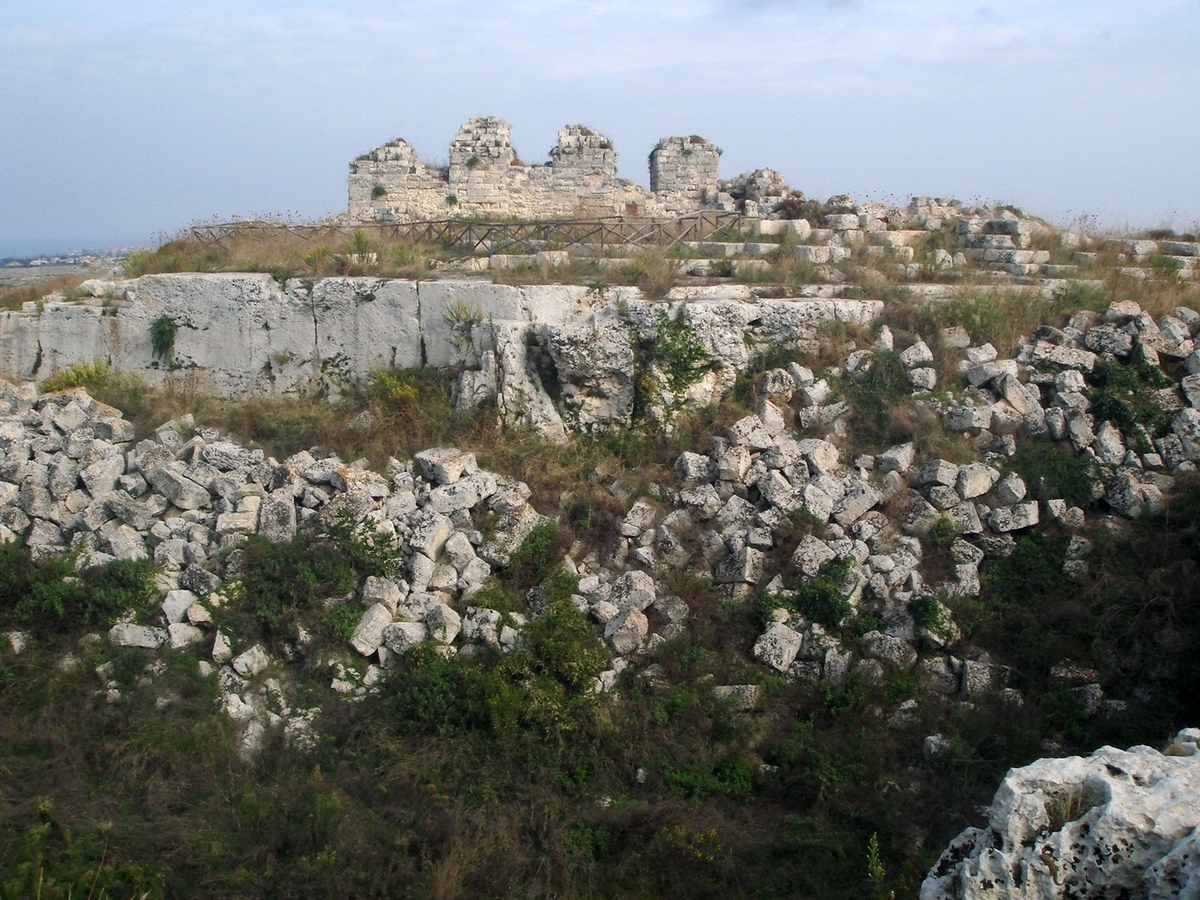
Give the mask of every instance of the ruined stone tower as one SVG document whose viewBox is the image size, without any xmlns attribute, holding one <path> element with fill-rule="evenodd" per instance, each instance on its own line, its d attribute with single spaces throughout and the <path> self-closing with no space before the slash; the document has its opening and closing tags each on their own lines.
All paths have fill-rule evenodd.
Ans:
<svg viewBox="0 0 1200 900">
<path fill-rule="evenodd" d="M 537 219 L 623 215 L 670 216 L 691 213 L 714 203 L 717 193 L 717 166 L 720 150 L 699 136 L 664 138 L 651 154 L 651 192 L 616 174 L 616 153 L 610 138 L 583 125 L 568 125 L 559 131 L 557 143 L 545 164 L 524 164 L 512 146 L 510 124 L 494 116 L 469 119 L 459 130 L 450 147 L 448 168 L 441 169 L 421 162 L 410 144 L 398 139 L 373 150 L 349 164 L 349 215 L 358 220 L 412 221 L 470 215 Z"/>
</svg>

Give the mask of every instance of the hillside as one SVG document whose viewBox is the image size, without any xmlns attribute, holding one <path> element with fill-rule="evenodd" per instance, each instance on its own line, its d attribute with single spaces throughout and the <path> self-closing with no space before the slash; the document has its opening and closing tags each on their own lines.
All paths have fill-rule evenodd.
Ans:
<svg viewBox="0 0 1200 900">
<path fill-rule="evenodd" d="M 13 380 L 0 396 L 0 897 L 458 897 L 914 897 L 947 844 L 988 818 L 980 812 L 1010 769 L 1043 759 L 1039 784 L 1099 784 L 1084 764 L 1052 759 L 1144 744 L 1162 747 L 1199 720 L 1197 543 L 1200 526 L 1200 290 L 1187 278 L 1197 245 L 1180 237 L 1085 242 L 995 211 L 893 239 L 775 233 L 717 257 L 649 250 L 610 267 L 593 257 L 446 253 L 355 233 L 342 252 L 301 258 L 283 239 L 260 266 L 189 243 L 132 260 L 127 279 L 90 283 L 2 315 L 0 353 Z M 1030 849 L 1023 890 L 1102 891 L 1116 864 L 1072 868 L 1057 836 L 1052 868 Z M 1119 765 L 1187 782 L 1195 733 L 1182 733 L 1170 760 L 1135 748 Z M 1093 798 L 1044 818 L 1042 837 L 1129 811 Z M 984 858 L 987 830 L 956 839 L 957 858 Z M 926 889 L 957 897 L 944 857 Z M 1145 852 L 1146 867 L 1183 853 L 1170 839 Z M 863 225 L 867 213 L 829 210 L 822 224 Z M 277 268 L 274 275 L 175 271 Z"/>
</svg>

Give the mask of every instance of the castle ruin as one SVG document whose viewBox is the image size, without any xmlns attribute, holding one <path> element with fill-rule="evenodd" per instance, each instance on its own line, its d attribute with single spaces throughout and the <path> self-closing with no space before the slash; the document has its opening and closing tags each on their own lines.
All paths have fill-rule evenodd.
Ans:
<svg viewBox="0 0 1200 900">
<path fill-rule="evenodd" d="M 450 147 L 448 167 L 436 167 L 420 161 L 412 145 L 398 138 L 352 161 L 348 178 L 349 216 L 360 221 L 413 221 L 469 216 L 533 219 L 572 218 L 611 216 L 682 216 L 716 204 L 718 194 L 718 165 L 721 149 L 698 135 L 662 138 L 650 154 L 650 190 L 616 175 L 616 153 L 609 138 L 581 125 L 569 125 L 558 131 L 558 142 L 543 165 L 522 162 L 511 145 L 511 125 L 497 117 L 479 117 L 464 123 Z"/>
</svg>

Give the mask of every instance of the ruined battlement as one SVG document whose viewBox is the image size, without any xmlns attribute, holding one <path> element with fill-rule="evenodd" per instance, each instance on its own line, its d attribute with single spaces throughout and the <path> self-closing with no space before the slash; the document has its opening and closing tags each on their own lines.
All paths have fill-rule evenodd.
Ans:
<svg viewBox="0 0 1200 900">
<path fill-rule="evenodd" d="M 628 179 L 616 177 L 616 152 L 609 138 L 582 125 L 568 125 L 559 131 L 557 143 L 544 164 L 523 163 L 512 146 L 510 124 L 496 117 L 476 117 L 463 124 L 450 146 L 448 167 L 440 168 L 421 162 L 412 146 L 400 138 L 383 145 L 351 162 L 348 181 L 349 215 L 359 221 L 411 221 L 462 216 L 516 217 L 533 219 L 621 215 L 679 216 L 717 205 L 719 148 L 699 135 L 662 138 L 650 154 L 650 191 Z"/>
</svg>

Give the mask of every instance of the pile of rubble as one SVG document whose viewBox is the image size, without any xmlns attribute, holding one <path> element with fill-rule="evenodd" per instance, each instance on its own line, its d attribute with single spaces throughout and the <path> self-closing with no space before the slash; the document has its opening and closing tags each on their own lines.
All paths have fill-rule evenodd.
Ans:
<svg viewBox="0 0 1200 900">
<path fill-rule="evenodd" d="M 367 578 L 358 598 L 366 608 L 350 646 L 373 661 L 364 674 L 336 659 L 331 659 L 333 689 L 357 694 L 400 654 L 419 642 L 435 641 L 447 648 L 472 641 L 513 646 L 519 639 L 521 616 L 470 606 L 471 597 L 541 521 L 524 484 L 479 470 L 473 455 L 442 447 L 417 454 L 409 464 L 392 460 L 385 475 L 372 472 L 362 462 L 350 463 L 301 452 L 281 462 L 225 440 L 212 429 L 197 428 L 190 416 L 162 425 L 151 440 L 136 441 L 133 425 L 80 389 L 41 395 L 33 384 L 16 386 L 0 383 L 0 540 L 24 539 L 32 554 L 75 553 L 82 567 L 120 559 L 153 559 L 164 600 L 152 618 L 128 618 L 114 625 L 106 637 L 113 645 L 180 650 L 199 644 L 214 663 L 228 713 L 246 725 L 244 744 L 253 749 L 269 724 L 305 731 L 312 710 L 289 710 L 286 680 L 262 646 L 239 647 L 217 626 L 223 606 L 237 601 L 241 560 L 237 548 L 253 533 L 275 543 L 295 538 L 298 529 L 347 516 L 402 548 L 403 565 L 393 578 Z M 473 523 L 472 511 L 492 517 L 486 540 Z M 111 700 L 121 696 L 108 668 L 99 672 Z M 7 639 L 14 650 L 28 644 L 29 636 L 13 632 Z"/>
<path fill-rule="evenodd" d="M 964 646 L 943 598 L 980 593 L 980 564 L 1012 553 L 1017 535 L 1050 519 L 1074 534 L 1063 572 L 1077 582 L 1088 578 L 1085 512 L 1062 497 L 1037 496 L 1008 463 L 1021 438 L 1053 439 L 1094 460 L 1095 497 L 1113 514 L 1132 517 L 1158 510 L 1174 476 L 1193 470 L 1200 455 L 1200 355 L 1194 343 L 1200 315 L 1185 308 L 1156 320 L 1129 303 L 1074 316 L 1063 329 L 1041 327 L 1009 360 L 955 328 L 939 335 L 941 346 L 962 352 L 959 390 L 933 397 L 939 378 L 930 346 L 920 340 L 898 351 L 890 331 L 881 327 L 872 347 L 851 352 L 842 366 L 820 374 L 796 363 L 759 376 L 757 411 L 732 424 L 705 455 L 686 451 L 675 462 L 680 484 L 631 501 L 611 551 L 577 544 L 563 564 L 579 583 L 572 601 L 596 623 L 615 658 L 594 687 L 607 692 L 630 662 L 687 628 L 692 614 L 684 601 L 661 590 L 662 573 L 687 569 L 712 580 L 733 600 L 763 593 L 779 601 L 751 652 L 763 665 L 790 677 L 838 682 L 852 671 L 876 681 L 896 672 L 912 672 L 931 692 L 970 697 L 998 689 L 1018 704 L 1001 667 L 979 648 Z M 351 598 L 364 608 L 349 644 L 358 657 L 330 655 L 332 689 L 360 696 L 411 647 L 431 641 L 446 655 L 480 642 L 508 651 L 520 645 L 525 616 L 476 603 L 477 593 L 541 522 L 526 485 L 479 469 L 472 453 L 432 448 L 376 474 L 365 466 L 303 452 L 278 462 L 184 418 L 162 425 L 150 440 L 136 441 L 132 425 L 79 389 L 53 394 L 4 383 L 0 389 L 0 539 L 23 539 L 35 555 L 72 552 L 91 565 L 113 559 L 152 558 L 164 599 L 153 619 L 121 621 L 107 635 L 114 645 L 203 649 L 221 683 L 226 710 L 245 725 L 247 746 L 255 746 L 272 723 L 305 732 L 312 712 L 288 708 L 286 676 L 261 646 L 239 646 L 219 626 L 222 605 L 237 602 L 241 544 L 253 533 L 276 543 L 346 517 L 397 547 L 401 559 L 394 573 L 366 578 Z M 841 385 L 884 363 L 893 354 L 910 392 L 939 409 L 947 430 L 967 433 L 982 455 L 973 463 L 918 458 L 912 442 L 847 460 L 842 449 L 852 411 Z M 1170 424 L 1153 435 L 1140 425 L 1126 432 L 1092 413 L 1089 380 L 1100 365 L 1129 365 L 1163 383 L 1152 396 Z M 851 611 L 878 617 L 878 628 L 853 639 L 794 610 L 794 589 L 836 567 Z M 768 560 L 800 525 L 805 531 L 789 560 L 797 582 L 768 576 Z M 1093 713 L 1109 704 L 1093 679 L 1068 678 Z M 931 541 L 939 542 L 936 570 L 930 566 Z M 112 698 L 122 689 L 101 671 Z"/>
</svg>

